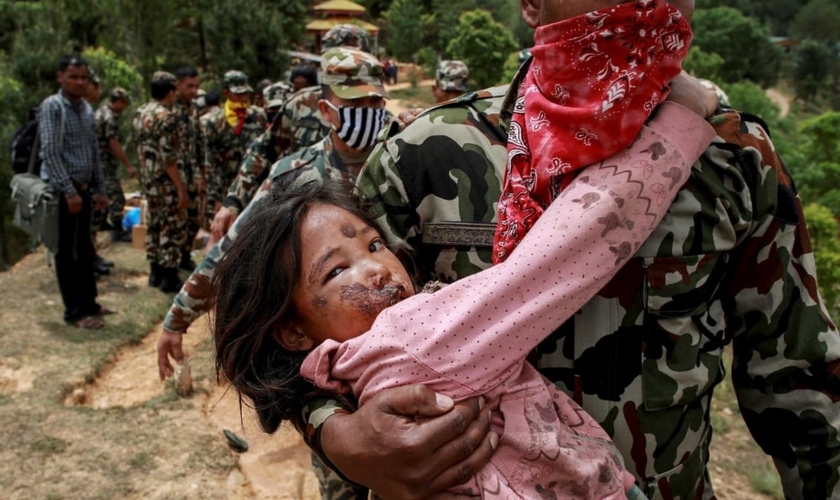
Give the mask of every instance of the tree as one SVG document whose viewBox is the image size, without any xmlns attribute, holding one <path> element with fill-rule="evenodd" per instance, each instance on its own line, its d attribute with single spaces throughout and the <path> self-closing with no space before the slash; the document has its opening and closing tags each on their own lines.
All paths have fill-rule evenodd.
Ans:
<svg viewBox="0 0 840 500">
<path fill-rule="evenodd" d="M 840 31 L 838 27 L 840 23 L 840 7 L 835 0 L 811 0 L 798 12 L 791 25 L 791 34 L 801 39 L 811 39 L 824 42 L 835 42 L 840 41 Z"/>
<path fill-rule="evenodd" d="M 423 46 L 421 17 L 422 13 L 421 6 L 418 0 L 394 0 L 387 14 L 390 33 L 388 45 L 389 52 L 399 60 L 412 60 L 414 55 Z"/>
<path fill-rule="evenodd" d="M 833 53 L 826 45 L 810 40 L 804 40 L 800 46 L 795 57 L 796 63 L 793 76 L 793 82 L 797 97 L 806 101 L 816 96 L 821 89 L 825 87 L 831 74 L 831 68 L 835 63 Z"/>
<path fill-rule="evenodd" d="M 490 86 L 500 83 L 504 77 L 502 69 L 509 54 L 517 48 L 512 36 L 501 24 L 493 20 L 488 12 L 480 10 L 464 12 L 459 19 L 456 36 L 450 41 L 447 47 L 447 54 L 453 59 L 459 59 L 464 61 L 470 69 L 470 78 L 475 86 L 481 88 Z"/>
<path fill-rule="evenodd" d="M 721 74 L 724 61 L 722 57 L 715 53 L 708 53 L 696 46 L 692 46 L 689 51 L 688 55 L 683 63 L 683 68 L 690 74 L 699 78 L 704 78 L 716 82 L 721 80 Z"/>
<path fill-rule="evenodd" d="M 840 113 L 834 112 L 828 112 L 814 118 L 804 121 L 800 127 L 800 137 L 798 151 L 801 159 L 797 164 L 792 166 L 802 198 L 822 205 L 831 209 L 836 217 L 840 217 Z"/>
<path fill-rule="evenodd" d="M 770 42 L 768 30 L 757 21 L 746 17 L 737 10 L 727 7 L 718 7 L 706 10 L 697 10 L 693 20 L 693 26 L 695 35 L 694 44 L 705 52 L 718 54 L 724 61 L 721 71 L 721 80 L 732 83 L 742 80 L 750 80 L 764 87 L 772 86 L 778 79 L 782 57 L 780 49 Z"/>
</svg>

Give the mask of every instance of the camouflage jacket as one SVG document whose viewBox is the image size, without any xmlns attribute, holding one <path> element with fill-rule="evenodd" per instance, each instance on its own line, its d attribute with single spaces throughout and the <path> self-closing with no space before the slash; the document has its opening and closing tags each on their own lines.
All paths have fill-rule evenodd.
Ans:
<svg viewBox="0 0 840 500">
<path fill-rule="evenodd" d="M 137 156 L 140 161 L 139 173 L 141 186 L 148 197 L 160 194 L 160 183 L 172 183 L 165 170 L 166 166 L 177 160 L 177 152 L 179 147 L 177 129 L 178 125 L 177 116 L 168 108 L 159 102 L 150 101 L 137 110 L 133 119 L 134 138 L 137 148 Z"/>
<path fill-rule="evenodd" d="M 667 215 L 644 246 L 608 286 L 538 348 L 540 371 L 585 408 L 610 434 L 649 499 L 700 500 L 714 496 L 706 467 L 711 436 L 710 404 L 714 388 L 724 376 L 724 348 L 732 348 L 732 377 L 742 414 L 758 444 L 775 459 L 787 499 L 840 499 L 840 350 L 840 337 L 818 294 L 814 261 L 800 201 L 792 182 L 759 120 L 732 111 L 709 119 L 718 135 L 698 162 Z M 506 158 L 506 131 L 521 74 L 506 96 L 502 87 L 468 95 L 427 111 L 402 133 L 394 136 L 374 151 L 356 183 L 391 242 L 410 252 L 424 277 L 451 281 L 488 267 L 498 197 Z M 304 416 L 316 428 L 328 416 L 330 403 L 322 400 L 306 409 Z M 308 433 L 309 441 L 317 445 L 317 431 Z"/>
<path fill-rule="evenodd" d="M 195 106 L 186 106 L 178 100 L 172 109 L 177 121 L 177 135 L 179 139 L 178 160 L 179 171 L 183 172 L 189 190 L 195 190 L 203 169 L 203 138 Z"/>
<path fill-rule="evenodd" d="M 294 154 L 281 159 L 273 165 L 267 179 L 261 185 L 252 202 L 248 204 L 224 237 L 209 251 L 174 299 L 163 325 L 168 330 L 183 333 L 192 322 L 202 314 L 212 309 L 211 282 L 216 265 L 228 250 L 238 234 L 238 228 L 247 223 L 254 206 L 268 193 L 273 184 L 288 188 L 298 186 L 314 180 L 319 181 L 331 179 L 354 181 L 354 177 L 332 146 L 331 136 L 327 136 L 319 142 Z"/>
<path fill-rule="evenodd" d="M 250 203 L 254 195 L 269 172 L 268 166 L 273 165 L 281 155 L 283 149 L 279 126 L 276 122 L 248 146 L 244 157 L 238 169 L 236 177 L 230 186 L 224 200 L 223 205 L 237 212 L 237 213 Z"/>
<path fill-rule="evenodd" d="M 328 134 L 331 129 L 330 124 L 325 121 L 318 110 L 318 102 L 321 97 L 321 86 L 311 86 L 299 90 L 290 95 L 280 112 L 278 133 L 284 142 L 288 145 L 288 149 L 282 152 L 283 155 L 290 154 L 316 143 Z"/>
<path fill-rule="evenodd" d="M 99 108 L 94 115 L 99 151 L 104 173 L 108 176 L 116 176 L 119 163 L 110 146 L 110 141 L 113 137 L 119 140 L 119 115 L 112 110 L 110 106 L 106 103 Z"/>
<path fill-rule="evenodd" d="M 207 200 L 210 204 L 222 201 L 226 192 L 236 175 L 237 169 L 243 158 L 247 147 L 266 130 L 266 115 L 262 109 L 252 106 L 248 108 L 243 129 L 239 135 L 235 135 L 233 130 L 226 121 L 224 107 L 220 106 L 201 117 L 200 121 L 204 142 L 204 168 L 207 191 Z"/>
</svg>

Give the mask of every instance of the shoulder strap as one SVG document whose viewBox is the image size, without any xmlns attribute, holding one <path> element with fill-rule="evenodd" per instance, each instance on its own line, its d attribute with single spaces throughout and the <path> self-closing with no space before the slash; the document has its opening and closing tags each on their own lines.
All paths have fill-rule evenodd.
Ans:
<svg viewBox="0 0 840 500">
<path fill-rule="evenodd" d="M 34 175 L 35 162 L 36 158 L 40 155 L 40 122 L 38 128 L 30 155 L 27 172 Z M 66 111 L 64 107 L 63 103 L 59 102 L 61 114 L 59 143 L 63 148 L 64 131 Z"/>
</svg>

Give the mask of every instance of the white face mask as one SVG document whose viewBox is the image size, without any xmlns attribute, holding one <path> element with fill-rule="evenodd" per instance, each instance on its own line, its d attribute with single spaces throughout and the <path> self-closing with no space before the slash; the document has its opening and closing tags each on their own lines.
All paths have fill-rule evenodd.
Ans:
<svg viewBox="0 0 840 500">
<path fill-rule="evenodd" d="M 336 130 L 338 136 L 349 148 L 359 150 L 367 149 L 374 145 L 380 132 L 384 128 L 385 108 L 337 106 L 328 101 L 324 101 L 338 113 L 340 125 Z"/>
</svg>

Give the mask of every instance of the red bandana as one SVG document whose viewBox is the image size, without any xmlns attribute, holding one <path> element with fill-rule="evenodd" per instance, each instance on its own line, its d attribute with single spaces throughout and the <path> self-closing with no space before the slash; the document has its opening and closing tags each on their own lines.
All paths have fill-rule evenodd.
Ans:
<svg viewBox="0 0 840 500">
<path fill-rule="evenodd" d="M 629 146 L 658 103 L 664 100 L 669 92 L 668 83 L 679 74 L 692 37 L 690 27 L 679 11 L 663 0 L 636 0 L 562 21 L 536 29 L 533 60 L 520 88 L 510 126 L 505 184 L 499 204 L 499 214 L 494 243 L 493 260 L 497 263 L 505 259 L 560 191 L 573 177 L 565 174 L 605 159 Z"/>
</svg>

